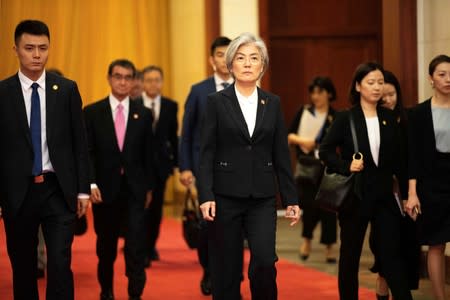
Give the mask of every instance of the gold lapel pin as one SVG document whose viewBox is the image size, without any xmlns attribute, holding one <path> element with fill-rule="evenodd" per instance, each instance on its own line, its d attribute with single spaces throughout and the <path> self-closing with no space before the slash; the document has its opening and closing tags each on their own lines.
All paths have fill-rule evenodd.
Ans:
<svg viewBox="0 0 450 300">
<path fill-rule="evenodd" d="M 57 86 L 56 84 L 52 86 L 52 89 L 56 91 L 57 89 L 58 91 L 59 86 L 58 88 L 58 84 Z"/>
<path fill-rule="evenodd" d="M 133 119 L 138 119 L 139 117 L 139 115 L 135 113 L 134 115 L 133 113 Z"/>
<path fill-rule="evenodd" d="M 384 119 L 382 122 L 383 125 L 386 125 L 387 123 Z"/>
</svg>

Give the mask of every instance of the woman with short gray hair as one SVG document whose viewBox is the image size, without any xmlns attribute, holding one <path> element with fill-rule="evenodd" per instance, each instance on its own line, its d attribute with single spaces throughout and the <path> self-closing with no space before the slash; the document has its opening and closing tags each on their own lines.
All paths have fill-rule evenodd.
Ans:
<svg viewBox="0 0 450 300">
<path fill-rule="evenodd" d="M 201 128 L 201 139 L 199 181 L 200 206 L 204 219 L 209 221 L 209 243 L 213 300 L 239 300 L 242 257 L 242 231 L 247 237 L 251 254 L 249 270 L 250 287 L 253 299 L 277 300 L 275 239 L 277 218 L 275 197 L 278 187 L 283 204 L 287 206 L 286 215 L 294 226 L 300 219 L 300 209 L 291 170 L 290 157 L 286 138 L 287 134 L 282 115 L 279 97 L 257 87 L 257 83 L 268 66 L 267 50 L 263 41 L 251 34 L 244 33 L 230 43 L 226 53 L 226 64 L 236 82 L 222 91 L 209 95 Z"/>
</svg>

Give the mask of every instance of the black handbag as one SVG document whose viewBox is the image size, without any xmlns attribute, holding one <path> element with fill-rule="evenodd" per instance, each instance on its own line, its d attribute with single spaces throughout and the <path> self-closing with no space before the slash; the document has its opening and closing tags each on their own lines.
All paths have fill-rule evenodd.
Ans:
<svg viewBox="0 0 450 300">
<path fill-rule="evenodd" d="M 311 155 L 300 154 L 297 158 L 297 163 L 295 172 L 294 176 L 297 182 L 300 183 L 308 182 L 313 184 L 317 184 L 321 178 L 323 173 L 324 167 L 323 163 L 318 159 Z"/>
<path fill-rule="evenodd" d="M 182 227 L 183 237 L 187 244 L 190 249 L 194 249 L 197 248 L 199 236 L 201 218 L 198 200 L 193 198 L 191 190 L 187 189 L 184 203 L 184 207 L 182 217 Z"/>
<path fill-rule="evenodd" d="M 325 210 L 338 213 L 345 205 L 346 200 L 349 198 L 354 189 L 355 174 L 353 173 L 348 176 L 337 173 L 330 172 L 326 166 L 324 171 L 315 200 L 320 207 Z M 354 149 L 353 159 L 363 159 L 363 155 L 359 152 L 354 121 L 351 112 L 349 117 L 350 121 L 350 124 Z"/>
<path fill-rule="evenodd" d="M 74 235 L 79 236 L 80 236 L 86 233 L 88 225 L 87 224 L 87 219 L 86 215 L 84 215 L 79 218 L 77 218 L 75 224 Z"/>
</svg>

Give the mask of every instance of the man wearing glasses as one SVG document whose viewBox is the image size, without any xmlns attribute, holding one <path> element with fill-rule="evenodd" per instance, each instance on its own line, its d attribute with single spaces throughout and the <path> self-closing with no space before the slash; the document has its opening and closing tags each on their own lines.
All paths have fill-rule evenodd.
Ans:
<svg viewBox="0 0 450 300">
<path fill-rule="evenodd" d="M 129 299 L 140 299 L 146 280 L 144 264 L 144 258 L 145 210 L 151 202 L 153 185 L 152 118 L 150 111 L 138 103 L 130 101 L 129 95 L 136 72 L 134 65 L 130 61 L 123 59 L 112 61 L 108 70 L 108 82 L 111 88 L 111 94 L 104 99 L 88 106 L 84 109 L 91 165 L 91 200 L 93 204 L 94 226 L 97 236 L 96 251 L 99 259 L 98 266 L 98 278 L 101 288 L 100 299 L 114 299 L 113 286 L 113 267 L 117 254 L 117 244 L 122 220 L 127 219 L 127 229 L 125 235 L 125 247 L 124 251 L 126 270 L 126 275 L 129 279 L 128 288 Z"/>
</svg>

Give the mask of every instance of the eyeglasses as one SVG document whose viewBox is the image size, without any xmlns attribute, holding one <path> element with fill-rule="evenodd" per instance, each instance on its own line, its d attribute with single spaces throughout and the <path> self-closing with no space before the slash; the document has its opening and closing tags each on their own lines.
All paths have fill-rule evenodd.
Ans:
<svg viewBox="0 0 450 300">
<path fill-rule="evenodd" d="M 257 65 L 261 63 L 261 57 L 256 55 L 247 57 L 242 55 L 239 55 L 235 57 L 234 61 L 237 63 L 241 64 L 245 64 L 247 61 L 247 60 L 253 65 Z"/>
<path fill-rule="evenodd" d="M 116 73 L 112 74 L 111 76 L 114 80 L 119 81 L 124 80 L 128 82 L 132 81 L 134 77 L 131 75 L 123 75 Z"/>
</svg>

